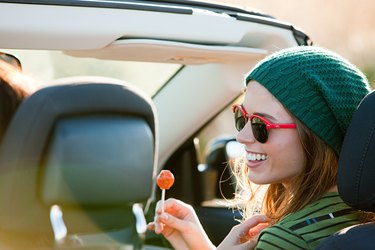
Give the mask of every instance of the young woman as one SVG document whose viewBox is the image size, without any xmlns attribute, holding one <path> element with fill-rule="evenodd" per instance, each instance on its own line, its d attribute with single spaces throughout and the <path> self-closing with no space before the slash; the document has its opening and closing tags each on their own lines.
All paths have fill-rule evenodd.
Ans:
<svg viewBox="0 0 375 250">
<path fill-rule="evenodd" d="M 336 185 L 338 158 L 342 142 L 353 113 L 361 100 L 370 90 L 366 77 L 353 65 L 336 54 L 318 47 L 298 47 L 280 51 L 262 60 L 246 77 L 246 94 L 243 104 L 233 106 L 236 127 L 239 131 L 237 140 L 244 145 L 246 152 L 245 163 L 235 170 L 238 183 L 237 201 L 247 204 L 243 215 L 248 220 L 234 227 L 218 248 L 225 249 L 313 249 L 324 239 L 340 229 L 363 221 L 363 213 L 347 206 L 338 195 Z M 156 226 L 156 233 L 162 233 L 176 249 L 216 249 L 207 237 L 193 209 L 179 200 L 169 199 L 164 204 L 165 213 L 161 214 L 161 209 L 157 209 Z M 251 182 L 260 185 L 268 184 L 261 209 L 261 215 L 253 215 L 252 206 L 255 196 L 250 187 Z M 156 224 L 150 223 L 150 229 Z"/>
</svg>

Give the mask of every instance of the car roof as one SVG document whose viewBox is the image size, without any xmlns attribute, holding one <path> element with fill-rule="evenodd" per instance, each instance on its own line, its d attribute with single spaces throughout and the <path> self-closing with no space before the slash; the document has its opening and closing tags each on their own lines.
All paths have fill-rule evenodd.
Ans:
<svg viewBox="0 0 375 250">
<path fill-rule="evenodd" d="M 2 36 L 0 47 L 40 49 L 62 49 L 66 50 L 73 49 L 97 49 L 121 39 L 140 38 L 190 42 L 196 44 L 205 44 L 240 45 L 241 39 L 246 35 L 245 30 L 240 33 L 238 28 L 230 28 L 236 23 L 243 23 L 268 26 L 288 30 L 293 34 L 299 44 L 308 42 L 308 37 L 293 26 L 264 15 L 243 10 L 230 8 L 220 5 L 189 1 L 182 1 L 178 4 L 174 1 L 48 1 L 0 1 L 3 20 L 12 20 L 12 22 L 0 26 Z M 27 37 L 27 42 L 23 38 Z"/>
<path fill-rule="evenodd" d="M 301 45 L 307 45 L 312 43 L 307 35 L 292 25 L 266 15 L 230 6 L 194 1 L 134 1 L 128 0 L 108 1 L 14 0 L 12 1 L 0 1 L 0 15 L 3 20 L 12 20 L 8 22 L 0 22 L 0 49 L 11 49 L 61 51 L 66 55 L 75 58 L 88 58 L 132 62 L 142 62 L 177 65 L 172 74 L 152 96 L 157 108 L 159 122 L 160 144 L 159 160 L 161 166 L 175 150 L 225 108 L 243 92 L 243 75 L 258 61 L 267 55 L 282 48 Z M 153 74 L 146 70 L 138 74 Z"/>
</svg>

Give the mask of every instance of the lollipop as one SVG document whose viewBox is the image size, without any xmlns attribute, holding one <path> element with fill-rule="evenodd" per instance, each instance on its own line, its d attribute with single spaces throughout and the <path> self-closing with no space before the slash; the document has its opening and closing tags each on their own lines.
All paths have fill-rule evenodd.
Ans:
<svg viewBox="0 0 375 250">
<path fill-rule="evenodd" d="M 168 170 L 162 170 L 159 174 L 157 178 L 157 184 L 162 191 L 161 204 L 162 208 L 162 212 L 164 212 L 164 206 L 165 194 L 165 190 L 168 190 L 173 185 L 174 181 L 174 175 Z"/>
</svg>

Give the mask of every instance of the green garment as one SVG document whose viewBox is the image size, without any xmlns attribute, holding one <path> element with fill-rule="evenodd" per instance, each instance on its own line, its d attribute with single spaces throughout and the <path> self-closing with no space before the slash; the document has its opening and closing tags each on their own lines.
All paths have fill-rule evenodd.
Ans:
<svg viewBox="0 0 375 250">
<path fill-rule="evenodd" d="M 256 248 L 258 250 L 265 249 L 263 250 L 282 249 L 290 250 L 297 249 L 314 249 L 326 238 L 339 230 L 359 223 L 360 211 L 351 208 L 344 203 L 337 192 L 332 192 L 325 195 L 318 200 L 310 204 L 301 210 L 286 216 L 277 223 L 268 228 L 264 229 L 259 236 Z"/>
</svg>

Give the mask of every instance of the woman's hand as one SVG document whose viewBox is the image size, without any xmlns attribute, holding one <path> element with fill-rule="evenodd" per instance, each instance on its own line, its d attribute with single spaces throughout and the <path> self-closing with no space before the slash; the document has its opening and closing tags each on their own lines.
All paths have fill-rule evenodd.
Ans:
<svg viewBox="0 0 375 250">
<path fill-rule="evenodd" d="M 209 239 L 204 230 L 193 208 L 189 205 L 181 201 L 171 198 L 164 202 L 164 212 L 162 215 L 161 211 L 160 202 L 157 204 L 155 221 L 148 224 L 148 229 L 154 230 L 158 234 L 162 233 L 175 249 L 215 249 L 215 247 Z"/>
<path fill-rule="evenodd" d="M 223 241 L 218 247 L 217 250 L 224 249 L 233 249 L 237 250 L 248 249 L 254 249 L 256 245 L 257 237 L 261 230 L 269 226 L 269 220 L 266 216 L 262 215 L 255 215 L 242 223 L 233 227 L 230 232 Z"/>
</svg>

